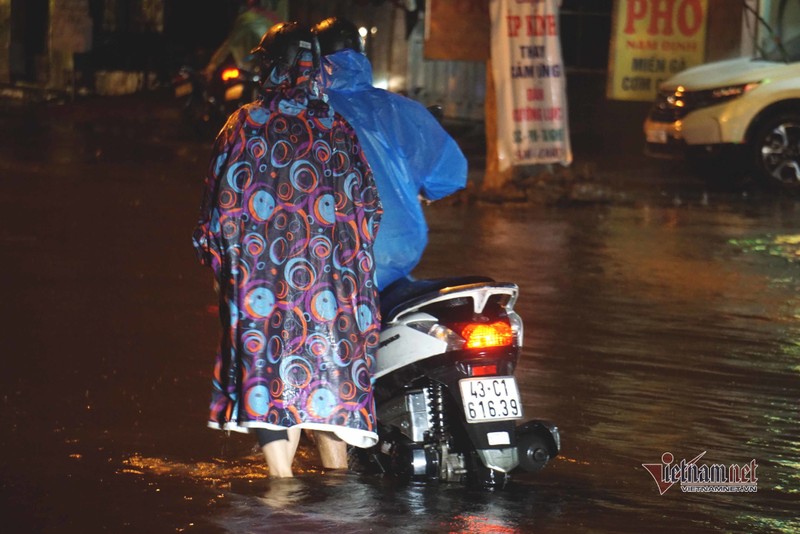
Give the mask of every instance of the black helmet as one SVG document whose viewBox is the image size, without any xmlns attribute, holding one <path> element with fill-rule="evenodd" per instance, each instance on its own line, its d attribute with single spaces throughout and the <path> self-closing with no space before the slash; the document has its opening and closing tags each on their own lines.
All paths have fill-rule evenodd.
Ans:
<svg viewBox="0 0 800 534">
<path fill-rule="evenodd" d="M 316 24 L 312 30 L 318 41 L 321 55 L 328 55 L 343 49 L 351 49 L 364 54 L 363 45 L 357 27 L 351 22 L 343 18 L 331 17 Z"/>
<path fill-rule="evenodd" d="M 262 37 L 258 45 L 251 52 L 267 71 L 276 66 L 281 66 L 287 69 L 294 67 L 304 51 L 312 53 L 313 61 L 317 63 L 318 50 L 316 49 L 314 37 L 310 29 L 296 22 L 281 22 L 271 27 Z"/>
</svg>

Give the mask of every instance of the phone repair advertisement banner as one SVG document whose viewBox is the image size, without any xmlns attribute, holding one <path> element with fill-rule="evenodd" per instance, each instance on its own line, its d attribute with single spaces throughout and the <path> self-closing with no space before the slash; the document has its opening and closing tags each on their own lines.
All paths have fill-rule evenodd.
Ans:
<svg viewBox="0 0 800 534">
<path fill-rule="evenodd" d="M 498 164 L 500 172 L 516 165 L 550 163 L 571 164 L 572 158 L 568 129 L 565 70 L 562 60 L 559 32 L 558 0 L 490 0 L 492 71 L 497 102 Z"/>
<path fill-rule="evenodd" d="M 708 6 L 708 0 L 616 0 L 614 5 L 607 91 L 607 96 L 611 99 L 633 101 L 654 101 L 659 84 L 675 74 L 687 68 L 704 62 Z"/>
</svg>

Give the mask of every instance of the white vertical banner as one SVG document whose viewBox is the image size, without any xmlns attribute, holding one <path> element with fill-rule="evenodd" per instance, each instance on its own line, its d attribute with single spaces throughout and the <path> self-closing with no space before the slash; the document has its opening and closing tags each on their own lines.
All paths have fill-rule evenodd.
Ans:
<svg viewBox="0 0 800 534">
<path fill-rule="evenodd" d="M 558 19 L 559 0 L 490 0 L 491 30 L 491 54 L 497 105 L 497 122 L 499 170 L 503 171 L 514 165 L 558 163 L 567 166 L 573 161 L 569 138 L 565 71 L 562 60 Z"/>
</svg>

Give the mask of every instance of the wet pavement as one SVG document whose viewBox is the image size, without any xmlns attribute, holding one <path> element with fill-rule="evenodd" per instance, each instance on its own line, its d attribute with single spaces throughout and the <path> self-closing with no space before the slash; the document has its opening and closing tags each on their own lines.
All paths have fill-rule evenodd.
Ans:
<svg viewBox="0 0 800 534">
<path fill-rule="evenodd" d="M 196 263 L 190 237 L 199 205 L 201 180 L 211 146 L 184 133 L 169 102 L 145 96 L 63 107 L 5 108 L 0 114 L 0 243 L 3 248 L 3 351 L 0 489 L 5 532 L 554 532 L 799 532 L 800 432 L 797 422 L 800 386 L 800 201 L 753 192 L 710 190 L 673 164 L 646 161 L 635 155 L 596 161 L 597 185 L 614 192 L 602 201 L 560 204 L 444 202 L 429 205 L 430 245 L 416 276 L 483 274 L 521 286 L 517 309 L 525 321 L 525 344 L 517 375 L 527 417 L 555 420 L 562 432 L 563 454 L 539 474 L 517 476 L 505 491 L 487 493 L 451 485 L 401 485 L 392 480 L 322 471 L 312 448 L 303 441 L 297 460 L 299 476 L 293 481 L 271 481 L 248 436 L 228 435 L 205 428 L 213 352 L 219 335 L 210 273 Z M 705 452 L 700 464 L 742 465 L 757 462 L 757 493 L 691 493 L 677 483 L 662 494 L 644 464 L 661 464 L 665 452 L 688 461 Z"/>
</svg>

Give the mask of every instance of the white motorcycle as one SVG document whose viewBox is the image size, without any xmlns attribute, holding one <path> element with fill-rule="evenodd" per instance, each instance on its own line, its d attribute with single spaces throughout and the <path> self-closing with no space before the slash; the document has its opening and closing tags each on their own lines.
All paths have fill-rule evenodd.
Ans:
<svg viewBox="0 0 800 534">
<path fill-rule="evenodd" d="M 535 420 L 516 425 L 523 417 L 523 407 L 514 373 L 523 338 L 523 322 L 514 309 L 519 287 L 512 283 L 499 283 L 485 276 L 396 282 L 381 292 L 383 321 L 374 387 L 377 411 L 379 443 L 370 449 L 351 449 L 351 467 L 357 471 L 385 473 L 416 480 L 458 482 L 490 488 L 503 488 L 516 468 L 535 473 L 560 451 L 560 433 L 551 422 Z"/>
</svg>

